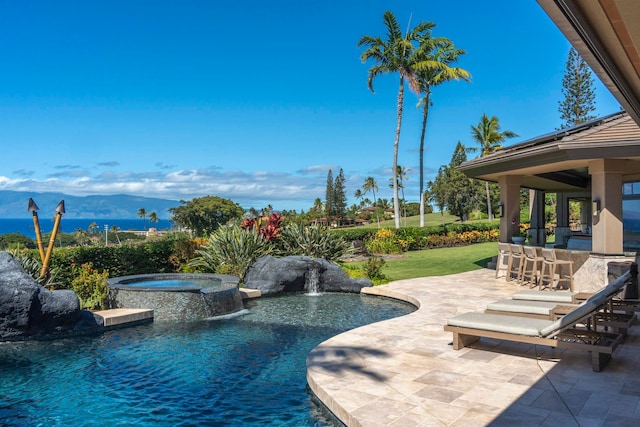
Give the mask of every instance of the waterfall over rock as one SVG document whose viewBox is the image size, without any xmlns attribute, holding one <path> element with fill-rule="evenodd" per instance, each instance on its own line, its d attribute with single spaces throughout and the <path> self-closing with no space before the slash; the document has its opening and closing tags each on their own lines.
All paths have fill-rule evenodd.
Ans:
<svg viewBox="0 0 640 427">
<path fill-rule="evenodd" d="M 245 287 L 259 290 L 265 295 L 283 292 L 344 292 L 359 293 L 363 287 L 372 287 L 372 282 L 368 279 L 352 279 L 337 265 L 324 259 L 317 259 L 305 256 L 290 256 L 278 258 L 269 255 L 260 258 L 251 266 L 246 275 L 244 281 Z M 315 291 L 311 288 L 313 284 Z"/>
</svg>

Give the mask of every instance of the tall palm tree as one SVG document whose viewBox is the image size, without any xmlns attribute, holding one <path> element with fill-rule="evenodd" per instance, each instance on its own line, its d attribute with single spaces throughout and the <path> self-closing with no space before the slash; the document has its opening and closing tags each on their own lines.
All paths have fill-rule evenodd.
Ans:
<svg viewBox="0 0 640 427">
<path fill-rule="evenodd" d="M 480 157 L 488 155 L 503 148 L 502 144 L 506 139 L 519 136 L 518 134 L 512 131 L 508 130 L 501 132 L 501 128 L 499 123 L 499 119 L 495 116 L 489 118 L 484 112 L 477 126 L 471 126 L 471 131 L 472 139 L 479 145 L 476 147 L 467 147 L 468 152 L 480 152 Z M 489 182 L 486 180 L 486 191 L 488 215 L 489 222 L 493 219 L 489 186 Z"/>
<path fill-rule="evenodd" d="M 140 208 L 137 214 L 138 218 L 142 218 L 143 220 L 143 225 L 145 232 L 146 230 L 146 219 L 147 213 L 145 208 Z"/>
<path fill-rule="evenodd" d="M 397 179 L 397 161 L 403 109 L 405 80 L 414 92 L 419 93 L 418 81 L 416 73 L 420 69 L 438 65 L 425 57 L 422 51 L 428 47 L 420 45 L 420 40 L 427 36 L 435 25 L 431 22 L 420 22 L 403 36 L 395 15 L 387 10 L 383 15 L 383 19 L 386 29 L 386 39 L 369 36 L 363 36 L 358 43 L 358 47 L 365 45 L 366 49 L 362 54 L 360 59 L 364 62 L 371 60 L 376 63 L 368 70 L 368 86 L 371 92 L 374 93 L 373 84 L 374 78 L 382 74 L 393 73 L 398 73 L 400 77 L 397 101 L 397 121 L 394 144 L 393 166 L 392 171 L 393 175 L 394 211 L 396 228 L 400 228 L 400 215 Z"/>
<path fill-rule="evenodd" d="M 419 70 L 417 74 L 420 92 L 423 95 L 420 100 L 418 106 L 422 106 L 423 110 L 423 117 L 421 133 L 419 153 L 420 160 L 420 176 L 419 180 L 420 202 L 420 227 L 424 227 L 424 206 L 425 202 L 424 193 L 424 144 L 429 108 L 432 104 L 431 97 L 431 91 L 433 87 L 452 80 L 459 80 L 470 81 L 471 76 L 469 72 L 461 68 L 455 67 L 451 67 L 450 64 L 457 62 L 459 56 L 466 53 L 464 50 L 455 48 L 454 44 L 447 38 L 440 37 L 438 38 L 426 38 L 421 42 L 428 46 L 430 45 L 431 49 L 425 50 L 424 54 L 437 63 L 437 67 L 424 68 Z"/>
</svg>

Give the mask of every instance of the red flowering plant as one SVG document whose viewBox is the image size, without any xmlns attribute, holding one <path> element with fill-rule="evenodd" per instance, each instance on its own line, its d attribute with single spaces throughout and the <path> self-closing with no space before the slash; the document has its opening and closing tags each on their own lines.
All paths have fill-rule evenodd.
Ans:
<svg viewBox="0 0 640 427">
<path fill-rule="evenodd" d="M 274 213 L 265 218 L 249 219 L 245 219 L 240 226 L 243 229 L 253 230 L 256 226 L 259 234 L 267 241 L 280 237 L 280 231 L 282 227 L 283 217 L 278 213 Z"/>
</svg>

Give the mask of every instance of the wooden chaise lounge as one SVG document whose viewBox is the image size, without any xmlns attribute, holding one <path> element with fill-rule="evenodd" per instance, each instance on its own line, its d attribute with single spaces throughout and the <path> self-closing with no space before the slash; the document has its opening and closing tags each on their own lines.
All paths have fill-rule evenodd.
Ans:
<svg viewBox="0 0 640 427">
<path fill-rule="evenodd" d="M 576 324 L 592 324 L 588 320 L 605 306 L 624 286 L 626 281 L 632 277 L 632 272 L 628 272 L 617 279 L 557 320 L 548 320 L 487 313 L 469 312 L 448 319 L 444 330 L 453 333 L 453 350 L 459 350 L 477 341 L 482 337 L 554 347 L 576 349 L 590 351 L 592 356 L 592 369 L 598 373 L 610 359 L 613 352 L 622 339 L 624 335 L 598 331 L 588 328 L 577 328 Z M 637 275 L 636 269 L 633 275 Z"/>
<path fill-rule="evenodd" d="M 578 307 L 578 304 L 559 304 L 555 302 L 530 300 L 504 299 L 488 304 L 485 313 L 492 314 L 496 314 L 547 320 L 554 320 L 565 315 L 569 312 Z M 634 323 L 636 319 L 635 313 L 626 312 L 616 309 L 617 305 L 608 304 L 594 313 L 590 320 L 593 326 L 600 326 L 606 329 L 610 328 L 626 335 L 628 330 Z"/>
</svg>

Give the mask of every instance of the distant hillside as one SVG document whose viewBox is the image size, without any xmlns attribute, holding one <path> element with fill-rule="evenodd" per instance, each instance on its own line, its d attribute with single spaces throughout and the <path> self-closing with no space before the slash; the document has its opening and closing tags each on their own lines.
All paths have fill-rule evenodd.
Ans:
<svg viewBox="0 0 640 427">
<path fill-rule="evenodd" d="M 77 197 L 59 193 L 40 193 L 30 192 L 0 191 L 0 218 L 17 218 L 28 217 L 27 209 L 29 198 L 33 198 L 40 209 L 39 216 L 54 215 L 56 205 L 64 199 L 66 211 L 65 218 L 93 218 L 97 219 L 106 218 L 124 219 L 137 218 L 139 209 L 144 208 L 148 214 L 155 211 L 160 218 L 170 218 L 169 208 L 181 206 L 179 201 L 124 195 L 108 195 Z"/>
</svg>

